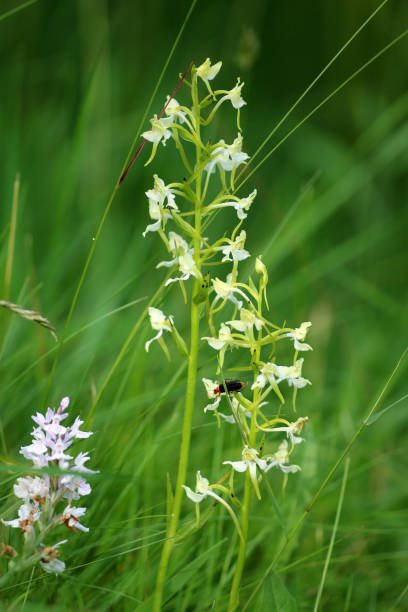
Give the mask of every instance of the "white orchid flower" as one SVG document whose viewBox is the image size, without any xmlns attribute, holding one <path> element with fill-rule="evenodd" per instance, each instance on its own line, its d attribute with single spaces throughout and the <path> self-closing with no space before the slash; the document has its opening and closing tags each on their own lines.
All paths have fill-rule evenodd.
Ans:
<svg viewBox="0 0 408 612">
<path fill-rule="evenodd" d="M 302 388 L 309 384 L 313 384 L 309 380 L 302 377 L 301 372 L 304 360 L 303 358 L 297 360 L 295 365 L 289 366 L 279 366 L 275 365 L 276 374 L 278 378 L 277 382 L 281 382 L 283 380 L 287 380 L 289 385 L 298 388 Z"/>
<path fill-rule="evenodd" d="M 219 383 L 216 381 L 212 381 L 211 379 L 203 378 L 202 377 L 202 381 L 204 385 L 209 399 L 213 399 L 217 394 L 217 390 L 219 387 Z"/>
<path fill-rule="evenodd" d="M 172 136 L 172 132 L 169 128 L 173 121 L 173 117 L 167 117 L 157 118 L 157 115 L 154 115 L 154 118 L 150 120 L 152 126 L 151 130 L 144 132 L 141 137 L 145 140 L 149 141 L 153 143 L 151 154 L 145 165 L 146 166 L 150 163 L 156 154 L 157 148 L 161 141 L 164 147 L 168 139 Z"/>
<path fill-rule="evenodd" d="M 206 340 L 211 347 L 215 350 L 220 351 L 225 350 L 230 344 L 234 344 L 236 342 L 232 335 L 230 329 L 225 323 L 221 323 L 220 329 L 218 334 L 218 338 L 210 337 L 203 337 L 202 340 Z"/>
<path fill-rule="evenodd" d="M 313 350 L 311 346 L 305 343 L 301 343 L 300 341 L 303 341 L 307 335 L 308 329 L 312 324 L 311 322 L 303 322 L 299 328 L 295 328 L 292 332 L 287 333 L 286 336 L 294 339 L 294 347 L 296 351 L 304 351 Z"/>
<path fill-rule="evenodd" d="M 243 142 L 242 139 L 242 135 L 239 133 L 236 138 L 231 145 L 228 146 L 228 151 L 231 159 L 231 163 L 229 168 L 223 168 L 229 170 L 233 170 L 248 159 L 249 159 L 249 155 L 242 151 L 242 146 Z"/>
<path fill-rule="evenodd" d="M 254 325 L 258 332 L 263 326 L 263 321 L 257 317 L 254 313 L 249 310 L 245 308 L 241 308 L 240 313 L 240 320 L 227 321 L 227 324 L 235 329 L 240 332 L 252 332 Z"/>
<path fill-rule="evenodd" d="M 214 79 L 220 70 L 222 65 L 222 60 L 212 65 L 210 59 L 208 58 L 199 66 L 198 66 L 196 70 L 197 76 L 201 78 L 209 89 L 211 91 L 210 84 L 209 86 L 209 81 Z"/>
<path fill-rule="evenodd" d="M 288 465 L 290 458 L 290 454 L 288 448 L 288 443 L 285 439 L 280 445 L 277 452 L 271 456 L 268 460 L 268 465 L 267 469 L 270 469 L 272 467 L 278 467 L 285 473 L 293 473 L 301 470 L 300 466 L 296 465 Z"/>
<path fill-rule="evenodd" d="M 269 428 L 265 427 L 261 427 L 262 431 L 275 432 L 285 432 L 287 437 L 291 442 L 293 446 L 300 443 L 305 439 L 296 434 L 300 434 L 302 430 L 304 424 L 308 422 L 308 416 L 299 418 L 294 422 L 290 423 L 286 426 Z"/>
<path fill-rule="evenodd" d="M 165 185 L 164 181 L 155 174 L 154 175 L 154 188 L 147 191 L 146 195 L 148 199 L 158 203 L 162 206 L 166 206 L 171 208 L 177 211 L 179 210 L 177 205 L 175 202 L 175 197 L 174 190 Z"/>
<path fill-rule="evenodd" d="M 206 172 L 211 173 L 215 172 L 216 165 L 218 165 L 225 170 L 230 167 L 230 157 L 229 153 L 228 148 L 224 140 L 220 140 L 217 147 L 211 152 L 211 158 L 205 167 Z"/>
<path fill-rule="evenodd" d="M 244 472 L 248 469 L 252 483 L 254 487 L 258 499 L 262 498 L 261 497 L 258 485 L 256 470 L 257 466 L 263 471 L 267 471 L 268 467 L 268 462 L 265 460 L 258 457 L 259 454 L 257 450 L 249 447 L 246 444 L 242 452 L 242 461 L 224 461 L 223 464 L 230 464 L 235 471 Z"/>
<path fill-rule="evenodd" d="M 230 328 L 224 323 L 222 323 L 219 330 L 218 336 L 217 338 L 211 337 L 203 337 L 202 340 L 206 340 L 208 343 L 214 350 L 219 351 L 219 361 L 221 368 L 224 362 L 224 356 L 226 351 L 228 347 L 233 346 L 238 344 L 238 341 L 232 336 Z"/>
<path fill-rule="evenodd" d="M 190 251 L 187 251 L 182 254 L 176 258 L 175 263 L 178 263 L 179 269 L 183 276 L 170 279 L 166 280 L 165 286 L 169 285 L 170 283 L 182 280 L 182 281 L 186 280 L 192 276 L 199 278 L 200 274 L 198 270 L 194 259 Z"/>
<path fill-rule="evenodd" d="M 154 330 L 158 330 L 158 334 L 151 339 L 145 343 L 145 349 L 147 353 L 151 343 L 159 338 L 163 335 L 163 331 L 171 331 L 172 326 L 173 322 L 173 316 L 168 317 L 159 309 L 153 307 L 149 307 L 148 312 L 150 319 L 151 325 Z"/>
<path fill-rule="evenodd" d="M 240 199 L 236 196 L 235 200 L 227 201 L 213 204 L 209 206 L 209 210 L 217 208 L 231 207 L 235 208 L 237 213 L 237 217 L 241 220 L 247 219 L 247 214 L 257 194 L 257 190 L 255 189 L 245 198 Z"/>
<path fill-rule="evenodd" d="M 40 563 L 41 567 L 47 572 L 49 573 L 60 574 L 64 571 L 66 566 L 65 562 L 62 561 L 58 559 L 53 559 L 49 561 L 45 561 L 41 558 Z"/>
<path fill-rule="evenodd" d="M 249 155 L 242 151 L 242 137 L 239 133 L 237 137 L 231 145 L 227 145 L 224 140 L 220 140 L 216 147 L 215 147 L 211 153 L 211 158 L 205 167 L 206 171 L 211 174 L 215 171 L 215 166 L 218 165 L 225 171 L 231 171 L 237 168 L 242 163 L 249 159 Z"/>
<path fill-rule="evenodd" d="M 195 503 L 199 503 L 208 496 L 210 496 L 216 499 L 222 503 L 225 503 L 211 488 L 209 484 L 209 480 L 201 476 L 200 470 L 196 472 L 196 485 L 195 492 L 191 490 L 188 486 L 182 485 L 185 490 L 188 497 Z"/>
<path fill-rule="evenodd" d="M 184 123 L 186 119 L 186 112 L 182 111 L 180 105 L 174 97 L 168 102 L 170 96 L 167 96 L 165 112 L 167 116 L 172 118 L 173 122 L 176 122 L 179 118 L 180 123 Z"/>
<path fill-rule="evenodd" d="M 249 252 L 243 248 L 245 244 L 246 236 L 246 231 L 243 229 L 234 241 L 229 240 L 229 244 L 221 249 L 224 256 L 222 262 L 228 261 L 232 261 L 236 262 L 244 260 L 250 256 Z"/>
<path fill-rule="evenodd" d="M 28 501 L 26 501 L 18 508 L 18 518 L 8 521 L 1 519 L 1 521 L 4 525 L 8 525 L 13 528 L 19 528 L 26 538 L 33 530 L 33 525 L 40 517 L 41 511 L 40 513 L 38 501 L 32 504 Z"/>
<path fill-rule="evenodd" d="M 83 516 L 86 512 L 86 507 L 73 507 L 69 504 L 68 504 L 61 515 L 59 520 L 63 523 L 70 529 L 75 532 L 78 530 L 85 532 L 89 532 L 89 528 L 86 527 L 79 522 L 79 517 Z"/>
<path fill-rule="evenodd" d="M 240 310 L 242 306 L 242 302 L 236 299 L 233 293 L 237 293 L 245 298 L 245 302 L 248 302 L 249 300 L 245 293 L 240 289 L 235 284 L 231 282 L 231 275 L 228 275 L 227 282 L 222 281 L 218 278 L 212 279 L 213 287 L 217 296 L 216 300 L 221 299 L 225 300 L 227 299 L 234 303 Z"/>
<path fill-rule="evenodd" d="M 238 199 L 235 201 L 230 201 L 215 205 L 214 207 L 220 207 L 229 206 L 234 207 L 237 213 L 237 217 L 241 220 L 247 219 L 247 212 L 250 208 L 257 194 L 257 190 L 255 189 L 245 198 Z"/>
<path fill-rule="evenodd" d="M 147 233 L 157 231 L 166 225 L 166 221 L 172 216 L 168 211 L 164 209 L 165 201 L 167 206 L 177 211 L 179 210 L 174 200 L 175 196 L 173 190 L 167 187 L 162 179 L 156 174 L 154 176 L 154 188 L 147 191 L 146 194 L 149 200 L 149 216 L 156 222 L 148 225 L 142 234 L 144 238 Z"/>
<path fill-rule="evenodd" d="M 261 369 L 259 374 L 254 382 L 251 387 L 252 390 L 256 388 L 264 388 L 267 383 L 271 385 L 277 385 L 279 381 L 277 378 L 277 367 L 275 363 L 267 362 Z"/>
<path fill-rule="evenodd" d="M 219 404 L 221 400 L 221 394 L 217 393 L 217 389 L 219 388 L 219 383 L 206 378 L 201 378 L 206 390 L 207 395 L 210 400 L 215 400 L 211 403 L 207 404 L 204 408 L 204 412 L 207 412 L 208 410 L 213 411 L 217 410 Z"/>
<path fill-rule="evenodd" d="M 150 120 L 152 125 L 152 129 L 143 133 L 142 133 L 141 137 L 153 143 L 156 147 L 161 142 L 165 146 L 166 141 L 172 136 L 171 131 L 167 128 L 173 121 L 172 117 L 160 118 L 159 120 L 155 114 L 154 118 Z"/>
<path fill-rule="evenodd" d="M 235 109 L 239 109 L 246 104 L 246 103 L 242 97 L 241 93 L 244 83 L 240 83 L 240 78 L 238 78 L 237 83 L 233 89 L 231 89 L 227 95 L 222 98 L 231 100 L 232 105 Z"/>
<path fill-rule="evenodd" d="M 17 483 L 13 487 L 15 496 L 26 501 L 30 499 L 43 499 L 48 497 L 49 493 L 49 477 L 44 478 L 37 476 L 33 477 L 27 476 L 29 477 L 21 477 L 17 479 Z"/>
<path fill-rule="evenodd" d="M 182 485 L 186 492 L 188 498 L 196 504 L 197 512 L 197 524 L 199 519 L 198 508 L 198 504 L 208 496 L 213 498 L 223 505 L 229 513 L 234 523 L 240 537 L 242 540 L 242 534 L 238 520 L 232 509 L 228 503 L 224 501 L 224 499 L 212 490 L 216 487 L 226 491 L 227 491 L 222 485 L 210 485 L 209 480 L 201 476 L 200 470 L 196 472 L 196 487 L 195 492 L 189 487 L 185 485 Z"/>
<path fill-rule="evenodd" d="M 182 275 L 181 277 L 171 278 L 166 281 L 165 286 L 173 282 L 181 280 L 186 280 L 191 276 L 198 278 L 202 276 L 197 268 L 195 261 L 192 255 L 193 249 L 189 249 L 186 241 L 180 236 L 174 232 L 169 232 L 169 246 L 174 258 L 173 260 L 160 262 L 156 267 L 170 267 L 177 265 Z"/>
<path fill-rule="evenodd" d="M 155 223 L 149 224 L 146 228 L 144 232 L 141 233 L 144 238 L 148 232 L 154 232 L 159 230 L 165 226 L 166 222 L 171 216 L 169 212 L 164 210 L 161 205 L 153 200 L 149 200 L 149 215 L 151 219 L 155 220 Z"/>
<path fill-rule="evenodd" d="M 67 542 L 66 539 L 59 542 L 52 546 L 46 546 L 43 544 L 41 544 L 42 548 L 41 552 L 42 554 L 40 562 L 41 567 L 48 573 L 52 573 L 59 574 L 63 572 L 65 568 L 65 563 L 57 558 L 59 556 L 59 552 L 58 547 Z"/>
</svg>

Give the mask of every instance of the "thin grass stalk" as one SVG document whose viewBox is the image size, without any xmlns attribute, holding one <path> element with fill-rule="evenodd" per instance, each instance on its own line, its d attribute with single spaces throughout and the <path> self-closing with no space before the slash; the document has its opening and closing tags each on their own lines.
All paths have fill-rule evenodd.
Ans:
<svg viewBox="0 0 408 612">
<path fill-rule="evenodd" d="M 7 301 L 9 296 L 13 265 L 15 243 L 15 239 L 17 219 L 20 185 L 20 178 L 18 172 L 14 182 L 13 191 L 12 206 L 8 244 L 7 255 L 3 288 L 3 300 Z M 0 354 L 3 353 L 7 330 L 7 323 L 9 319 L 9 313 L 3 312 L 1 315 L 1 349 Z"/>
<path fill-rule="evenodd" d="M 1 21 L 28 7 L 33 4 L 39 1 L 37 0 L 26 0 L 28 1 L 0 15 L 0 21 Z"/>
<path fill-rule="evenodd" d="M 8 300 L 9 296 L 14 254 L 17 216 L 20 186 L 20 175 L 17 173 L 14 183 L 13 192 L 12 207 L 9 236 L 7 256 L 3 292 L 3 299 Z"/>
<path fill-rule="evenodd" d="M 350 459 L 348 457 L 346 460 L 344 473 L 340 492 L 336 515 L 329 546 L 327 553 L 320 584 L 316 598 L 313 612 L 317 612 L 319 607 L 327 574 L 328 569 L 334 545 L 342 508 L 350 463 Z"/>
</svg>

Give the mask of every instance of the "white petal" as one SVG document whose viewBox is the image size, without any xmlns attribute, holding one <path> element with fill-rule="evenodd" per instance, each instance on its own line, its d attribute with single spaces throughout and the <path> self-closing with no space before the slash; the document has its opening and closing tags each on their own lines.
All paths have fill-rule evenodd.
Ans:
<svg viewBox="0 0 408 612">
<path fill-rule="evenodd" d="M 303 378 L 295 378 L 291 379 L 288 379 L 289 386 L 293 384 L 296 388 L 304 388 L 306 385 L 311 384 L 309 385 L 313 384 L 307 379 Z"/>
<path fill-rule="evenodd" d="M 150 345 L 153 341 L 158 339 L 158 338 L 162 336 L 163 332 L 162 328 L 155 337 L 154 337 L 150 340 L 145 343 L 145 349 L 147 353 L 149 350 Z"/>
<path fill-rule="evenodd" d="M 294 473 L 301 470 L 300 466 L 296 465 L 291 465 L 287 466 L 282 464 L 279 464 L 280 469 L 285 473 Z"/>
<path fill-rule="evenodd" d="M 232 424 L 233 424 L 236 422 L 234 417 L 235 416 L 231 415 L 228 416 L 220 412 L 219 411 L 219 416 L 226 422 Z"/>
<path fill-rule="evenodd" d="M 205 406 L 204 411 L 205 412 L 209 411 L 207 410 L 213 411 L 217 409 L 219 404 L 221 400 L 221 394 L 214 402 Z"/>
<path fill-rule="evenodd" d="M 153 232 L 158 231 L 161 227 L 162 222 L 160 218 L 156 223 L 150 224 L 147 226 L 145 230 L 142 234 L 143 237 L 145 237 L 148 232 Z"/>
<path fill-rule="evenodd" d="M 41 566 L 46 572 L 51 573 L 59 574 L 63 572 L 65 568 L 65 563 L 62 561 L 58 559 L 52 559 L 52 560 L 46 563 L 47 562 L 40 561 Z"/>
<path fill-rule="evenodd" d="M 300 343 L 295 337 L 294 342 L 294 346 L 295 350 L 300 351 L 304 351 L 313 350 L 311 346 L 305 343 Z"/>
<path fill-rule="evenodd" d="M 248 464 L 247 462 L 239 461 L 231 462 L 233 461 L 224 461 L 223 464 L 230 464 L 233 468 L 235 470 L 239 472 L 245 472 L 248 466 Z"/>
<path fill-rule="evenodd" d="M 207 340 L 209 345 L 214 349 L 216 350 L 220 350 L 224 347 L 226 343 L 224 340 L 215 338 L 210 338 Z"/>
<path fill-rule="evenodd" d="M 187 280 L 188 279 L 190 275 L 188 274 L 186 274 L 181 277 L 171 278 L 166 281 L 165 286 L 167 286 L 172 283 L 174 282 Z"/>
<path fill-rule="evenodd" d="M 200 503 L 206 496 L 206 494 L 200 494 L 192 491 L 188 486 L 182 485 L 185 490 L 188 497 L 195 503 Z"/>
</svg>

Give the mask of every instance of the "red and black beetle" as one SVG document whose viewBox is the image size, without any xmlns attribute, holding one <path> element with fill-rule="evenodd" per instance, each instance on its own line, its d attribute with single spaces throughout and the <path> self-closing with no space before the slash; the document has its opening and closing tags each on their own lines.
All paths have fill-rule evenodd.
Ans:
<svg viewBox="0 0 408 612">
<path fill-rule="evenodd" d="M 214 393 L 215 395 L 219 395 L 225 393 L 226 391 L 229 395 L 231 393 L 240 391 L 245 385 L 245 383 L 238 380 L 225 380 L 225 386 L 224 385 L 223 383 L 218 384 L 218 386 L 214 389 Z M 225 387 L 226 385 L 226 390 L 225 392 Z"/>
</svg>

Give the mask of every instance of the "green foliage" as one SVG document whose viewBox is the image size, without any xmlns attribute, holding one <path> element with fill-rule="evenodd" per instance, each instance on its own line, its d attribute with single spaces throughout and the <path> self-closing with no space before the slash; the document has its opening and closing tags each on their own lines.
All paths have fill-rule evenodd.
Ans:
<svg viewBox="0 0 408 612">
<path fill-rule="evenodd" d="M 282 612 L 297 612 L 298 608 L 294 599 L 285 586 L 280 576 L 274 572 L 271 573 L 266 580 L 255 603 L 257 609 L 278 610 Z"/>
</svg>

